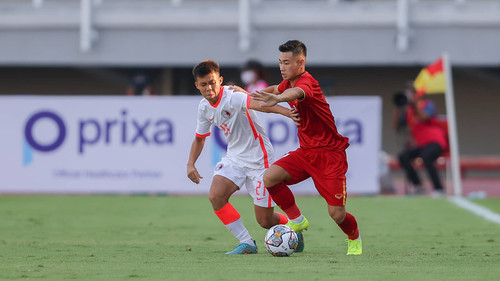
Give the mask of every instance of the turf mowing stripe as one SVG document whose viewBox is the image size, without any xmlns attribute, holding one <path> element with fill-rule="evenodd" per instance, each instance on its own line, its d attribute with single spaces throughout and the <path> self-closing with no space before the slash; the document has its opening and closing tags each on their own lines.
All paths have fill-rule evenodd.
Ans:
<svg viewBox="0 0 500 281">
<path fill-rule="evenodd" d="M 461 197 L 458 197 L 454 196 L 456 197 L 450 197 L 449 200 L 454 203 L 458 206 L 465 209 L 470 211 L 479 216 L 484 218 L 484 219 L 500 224 L 500 215 L 482 206 L 476 204 L 468 200 Z"/>
</svg>

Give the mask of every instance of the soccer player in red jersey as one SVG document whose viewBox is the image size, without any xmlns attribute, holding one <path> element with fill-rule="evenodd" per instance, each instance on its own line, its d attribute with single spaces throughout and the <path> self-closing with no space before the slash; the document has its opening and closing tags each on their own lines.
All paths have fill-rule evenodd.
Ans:
<svg viewBox="0 0 500 281">
<path fill-rule="evenodd" d="M 295 202 L 295 197 L 287 185 L 297 183 L 311 177 L 319 193 L 327 202 L 329 214 L 348 237 L 348 255 L 360 255 L 362 251 L 362 243 L 355 217 L 346 211 L 346 174 L 348 166 L 345 149 L 349 146 L 348 139 L 338 133 L 329 105 L 326 101 L 319 84 L 305 69 L 307 50 L 305 44 L 297 40 L 291 40 L 278 47 L 281 53 L 279 60 L 280 70 L 283 80 L 279 85 L 270 86 L 262 91 L 252 93 L 253 98 L 261 102 L 261 106 L 273 106 L 281 102 L 288 102 L 290 106 L 298 111 L 301 120 L 298 129 L 298 135 L 300 146 L 297 150 L 290 152 L 270 166 L 264 176 L 264 184 L 275 202 L 288 216 L 290 220 L 288 224 L 296 231 L 306 230 L 310 223 L 301 213 Z"/>
</svg>

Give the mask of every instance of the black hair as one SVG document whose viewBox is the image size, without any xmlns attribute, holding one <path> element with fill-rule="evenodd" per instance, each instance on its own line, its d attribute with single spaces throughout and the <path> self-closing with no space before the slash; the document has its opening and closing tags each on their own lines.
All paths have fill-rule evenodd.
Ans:
<svg viewBox="0 0 500 281">
<path fill-rule="evenodd" d="M 282 52 L 292 52 L 294 56 L 296 56 L 302 54 L 303 54 L 305 58 L 307 55 L 307 49 L 304 43 L 298 40 L 290 40 L 285 43 L 279 46 L 279 51 Z"/>
<path fill-rule="evenodd" d="M 219 64 L 213 60 L 208 59 L 202 61 L 195 66 L 192 71 L 193 76 L 195 80 L 199 77 L 202 77 L 207 75 L 213 72 L 220 74 L 219 71 Z"/>
</svg>

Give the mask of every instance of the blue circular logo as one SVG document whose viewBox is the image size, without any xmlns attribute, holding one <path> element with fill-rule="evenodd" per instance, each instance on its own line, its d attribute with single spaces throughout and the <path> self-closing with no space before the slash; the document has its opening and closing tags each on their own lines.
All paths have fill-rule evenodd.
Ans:
<svg viewBox="0 0 500 281">
<path fill-rule="evenodd" d="M 66 130 L 65 125 L 62 119 L 56 114 L 52 112 L 46 111 L 42 111 L 35 114 L 29 118 L 26 124 L 25 129 L 25 138 L 28 143 L 32 148 L 42 152 L 47 152 L 52 151 L 59 147 L 63 142 L 65 138 L 66 134 Z M 38 121 L 43 118 L 47 118 L 53 121 L 57 125 L 59 134 L 56 139 L 52 143 L 46 144 L 39 144 L 33 136 L 32 131 L 33 127 L 36 123 Z"/>
</svg>

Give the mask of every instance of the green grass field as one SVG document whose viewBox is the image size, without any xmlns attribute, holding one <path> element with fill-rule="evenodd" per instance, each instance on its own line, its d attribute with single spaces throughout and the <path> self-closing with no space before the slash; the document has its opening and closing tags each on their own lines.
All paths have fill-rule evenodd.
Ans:
<svg viewBox="0 0 500 281">
<path fill-rule="evenodd" d="M 498 199 L 489 198 L 487 199 L 476 199 L 470 200 L 473 202 L 477 204 L 487 208 L 491 210 L 496 213 L 500 214 L 500 200 Z"/>
<path fill-rule="evenodd" d="M 263 241 L 266 230 L 259 227 L 255 221 L 251 199 L 246 196 L 234 197 L 231 202 L 241 213 L 245 224 L 258 243 L 260 254 L 244 256 L 224 256 L 225 252 L 230 250 L 238 243 L 213 214 L 207 197 L 137 196 L 0 196 L 0 280 L 258 280 L 496 280 L 500 280 L 500 225 L 489 222 L 457 207 L 445 199 L 398 197 L 355 197 L 348 200 L 348 208 L 357 218 L 363 239 L 364 252 L 362 256 L 346 256 L 345 236 L 328 216 L 323 198 L 315 197 L 298 197 L 297 202 L 311 223 L 310 229 L 305 233 L 306 252 L 283 258 L 271 257 L 264 248 Z M 500 200 L 488 199 L 477 203 L 498 207 Z"/>
</svg>

